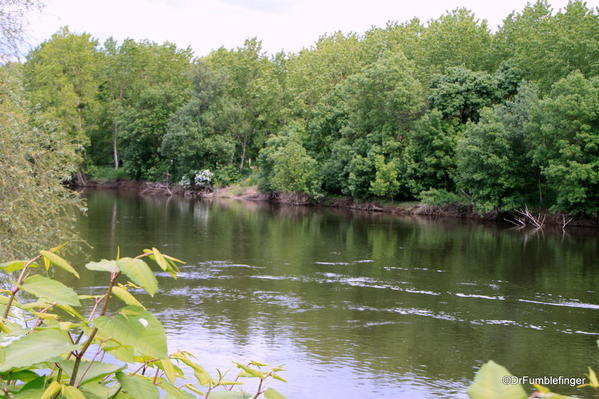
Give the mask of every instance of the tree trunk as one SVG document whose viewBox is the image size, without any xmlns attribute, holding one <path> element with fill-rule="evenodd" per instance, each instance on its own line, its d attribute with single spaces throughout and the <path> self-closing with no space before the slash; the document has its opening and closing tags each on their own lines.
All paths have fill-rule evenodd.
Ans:
<svg viewBox="0 0 599 399">
<path fill-rule="evenodd" d="M 119 168 L 119 161 L 117 144 L 118 130 L 116 123 L 115 122 L 113 133 L 113 154 L 115 170 Z"/>
</svg>

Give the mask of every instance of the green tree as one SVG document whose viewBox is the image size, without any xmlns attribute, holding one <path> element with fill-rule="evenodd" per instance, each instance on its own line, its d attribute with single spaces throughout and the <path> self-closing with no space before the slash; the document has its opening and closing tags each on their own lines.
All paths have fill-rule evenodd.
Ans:
<svg viewBox="0 0 599 399">
<path fill-rule="evenodd" d="M 499 99 L 499 94 L 496 81 L 493 76 L 485 72 L 476 72 L 460 67 L 453 67 L 448 69 L 444 75 L 438 75 L 431 81 L 428 99 L 430 109 L 437 109 L 442 113 L 445 118 L 456 118 L 463 123 L 470 121 L 477 121 L 479 116 L 479 111 L 483 108 L 492 104 Z"/>
<path fill-rule="evenodd" d="M 77 169 L 77 147 L 65 131 L 56 123 L 37 113 L 33 112 L 24 95 L 20 81 L 19 66 L 13 64 L 0 68 L 0 168 L 2 172 L 0 176 L 0 262 L 25 255 L 51 245 L 57 241 L 72 238 L 72 220 L 78 206 L 82 205 L 77 195 L 66 188 L 63 183 L 68 180 Z"/>
<path fill-rule="evenodd" d="M 131 177 L 151 181 L 164 179 L 170 169 L 170 162 L 160 154 L 160 150 L 171 116 L 188 100 L 191 83 L 188 76 L 192 54 L 190 49 L 180 49 L 170 43 L 158 44 L 146 41 L 141 42 L 125 41 L 117 50 L 113 50 L 114 55 L 107 57 L 106 83 L 103 87 L 102 93 L 105 97 L 106 114 L 102 131 L 96 132 L 100 142 L 107 143 L 106 138 L 111 138 L 112 144 L 107 148 L 115 148 L 117 139 L 120 146 L 120 156 L 124 168 Z M 116 78 L 113 82 L 110 77 L 114 71 Z"/>
<path fill-rule="evenodd" d="M 548 1 L 540 0 L 526 6 L 521 12 L 510 14 L 504 21 L 494 38 L 493 49 L 493 57 L 496 65 L 506 60 L 511 60 L 522 72 L 525 79 L 538 83 L 543 92 L 549 91 L 553 83 L 577 69 L 587 76 L 599 74 L 599 66 L 596 61 L 599 56 L 599 9 L 588 7 L 584 1 L 570 1 L 566 7 L 554 15 Z"/>
<path fill-rule="evenodd" d="M 370 184 L 370 192 L 375 195 L 381 197 L 387 197 L 391 198 L 400 190 L 400 184 L 398 180 L 399 169 L 396 161 L 392 160 L 386 163 L 384 156 L 379 154 L 375 158 L 374 164 L 376 172 L 375 174 L 375 178 Z"/>
<path fill-rule="evenodd" d="M 405 166 L 405 180 L 413 195 L 418 196 L 422 191 L 434 188 L 452 191 L 455 187 L 454 181 L 456 165 L 456 151 L 457 142 L 463 128 L 456 120 L 444 120 L 441 111 L 433 110 L 428 112 L 419 120 L 415 124 L 414 128 L 408 132 L 408 142 L 405 152 L 404 162 Z"/>
<path fill-rule="evenodd" d="M 480 121 L 475 124 L 470 122 L 457 148 L 457 173 L 458 187 L 470 196 L 471 200 L 480 212 L 484 213 L 497 209 L 508 211 L 530 204 L 538 204 L 538 169 L 533 164 L 530 154 L 531 146 L 525 134 L 525 127 L 530 117 L 531 110 L 538 100 L 534 89 L 523 86 L 513 102 L 491 108 L 487 108 L 482 111 Z"/>
<path fill-rule="evenodd" d="M 541 170 L 542 175 L 546 179 L 549 202 L 552 210 L 597 215 L 599 211 L 599 77 L 587 79 L 579 72 L 575 72 L 555 83 L 549 95 L 541 101 L 532 109 L 530 122 L 526 127 L 533 143 L 532 156 L 534 162 Z"/>
<path fill-rule="evenodd" d="M 24 69 L 24 76 L 25 86 L 31 103 L 39 108 L 47 118 L 57 121 L 67 132 L 72 141 L 81 146 L 87 145 L 89 141 L 87 134 L 88 125 L 94 124 L 98 104 L 97 95 L 99 80 L 99 60 L 100 54 L 97 47 L 98 43 L 88 34 L 72 34 L 67 27 L 63 27 L 48 40 L 40 45 L 28 54 Z"/>
</svg>

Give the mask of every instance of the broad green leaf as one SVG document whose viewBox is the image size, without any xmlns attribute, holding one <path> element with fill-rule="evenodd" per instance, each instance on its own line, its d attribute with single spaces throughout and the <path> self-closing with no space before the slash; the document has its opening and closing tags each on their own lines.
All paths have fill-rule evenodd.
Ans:
<svg viewBox="0 0 599 399">
<path fill-rule="evenodd" d="M 98 329 L 99 334 L 105 338 L 112 338 L 123 345 L 132 347 L 143 355 L 151 356 L 160 359 L 167 358 L 167 347 L 165 330 L 160 321 L 156 319 L 153 315 L 142 308 L 134 306 L 126 306 L 121 308 L 118 315 L 112 316 L 104 316 L 94 319 L 93 323 Z"/>
<path fill-rule="evenodd" d="M 195 399 L 196 397 L 190 393 L 183 390 L 168 382 L 161 379 L 161 384 L 158 386 L 166 392 L 164 399 Z"/>
<path fill-rule="evenodd" d="M 158 264 L 163 271 L 166 271 L 168 267 L 167 261 L 159 251 L 158 249 L 154 248 L 152 248 L 152 254 L 153 252 L 155 262 Z"/>
<path fill-rule="evenodd" d="M 83 360 L 79 369 L 78 379 L 77 381 L 79 385 L 82 385 L 98 381 L 104 378 L 105 376 L 113 374 L 124 369 L 127 365 L 121 365 L 121 366 L 108 363 L 96 362 L 91 362 Z M 75 361 L 71 360 L 61 359 L 58 363 L 66 376 L 71 376 Z M 84 377 L 80 384 L 81 377 Z"/>
<path fill-rule="evenodd" d="M 97 382 L 93 382 L 88 384 L 87 384 L 80 387 L 81 391 L 83 392 L 87 399 L 108 399 L 113 397 L 118 389 L 118 385 L 116 384 L 109 387 Z"/>
<path fill-rule="evenodd" d="M 46 389 L 41 397 L 41 399 L 52 399 L 61 389 L 61 384 L 56 381 L 53 381 Z"/>
<path fill-rule="evenodd" d="M 21 289 L 41 299 L 63 305 L 80 306 L 80 301 L 75 291 L 58 281 L 39 275 L 34 275 L 25 279 L 21 285 Z"/>
<path fill-rule="evenodd" d="M 247 399 L 251 397 L 252 397 L 252 395 L 248 393 L 243 392 L 229 391 L 214 391 L 209 394 L 209 399 Z"/>
<path fill-rule="evenodd" d="M 120 271 L 119 270 L 115 260 L 110 260 L 102 259 L 101 261 L 97 262 L 91 262 L 86 264 L 85 267 L 89 270 L 96 271 L 100 271 L 111 272 L 111 273 Z"/>
<path fill-rule="evenodd" d="M 58 330 L 42 330 L 33 332 L 20 338 L 4 347 L 5 353 L 5 361 L 0 364 L 0 372 L 4 372 L 14 368 L 24 368 L 39 363 L 47 361 L 76 349 L 78 345 L 73 345 L 65 333 Z"/>
<path fill-rule="evenodd" d="M 254 369 L 239 363 L 234 363 L 238 366 L 236 367 L 243 369 L 245 372 L 254 377 L 263 378 L 264 378 L 264 374 L 258 370 Z"/>
<path fill-rule="evenodd" d="M 12 372 L 10 373 L 10 377 L 13 381 L 14 380 L 22 381 L 26 383 L 34 380 L 38 378 L 40 378 L 40 376 L 34 372 L 30 370 L 22 370 L 20 371 Z M 5 373 L 1 375 L 2 379 L 6 379 L 5 380 L 9 378 L 9 373 Z"/>
<path fill-rule="evenodd" d="M 268 388 L 264 393 L 265 398 L 268 399 L 286 399 L 286 397 L 273 388 Z"/>
<path fill-rule="evenodd" d="M 506 384 L 507 379 L 512 376 L 507 369 L 492 361 L 490 361 L 483 365 L 476 375 L 474 381 L 467 390 L 468 394 L 471 399 L 527 399 L 527 395 L 521 385 L 514 385 Z"/>
<path fill-rule="evenodd" d="M 79 273 L 64 259 L 56 254 L 51 252 L 42 250 L 40 253 L 44 258 L 49 260 L 52 264 L 76 276 L 78 278 L 80 277 Z"/>
<path fill-rule="evenodd" d="M 63 386 L 61 392 L 62 395 L 64 399 L 86 399 L 84 395 L 80 390 L 73 386 Z"/>
<path fill-rule="evenodd" d="M 155 294 L 158 289 L 158 283 L 153 273 L 147 264 L 143 260 L 126 257 L 119 260 L 116 263 L 120 270 L 134 283 L 142 287 L 152 296 Z"/>
<path fill-rule="evenodd" d="M 159 392 L 156 386 L 149 380 L 143 377 L 135 375 L 131 376 L 120 372 L 116 374 L 116 376 L 122 388 L 122 390 L 129 394 L 135 398 L 144 399 L 159 399 Z"/>
<path fill-rule="evenodd" d="M 163 359 L 160 361 L 165 374 L 170 382 L 170 383 L 174 384 L 176 380 L 177 376 L 174 366 L 168 357 L 167 359 Z"/>
<path fill-rule="evenodd" d="M 276 374 L 273 373 L 271 374 L 272 378 L 273 378 L 283 382 L 288 382 L 288 381 Z"/>
<path fill-rule="evenodd" d="M 17 394 L 13 396 L 13 399 L 39 399 L 43 394 L 45 390 L 45 380 L 44 376 L 39 378 L 31 381 L 27 383 L 21 388 Z"/>
<path fill-rule="evenodd" d="M 145 309 L 145 308 L 125 287 L 116 286 L 112 288 L 112 292 L 115 296 L 126 304 L 129 305 L 137 306 L 141 307 Z"/>
<path fill-rule="evenodd" d="M 12 272 L 20 270 L 24 267 L 27 262 L 25 261 L 12 261 L 8 262 L 0 263 L 0 269 L 2 269 L 8 273 L 12 273 Z"/>
</svg>

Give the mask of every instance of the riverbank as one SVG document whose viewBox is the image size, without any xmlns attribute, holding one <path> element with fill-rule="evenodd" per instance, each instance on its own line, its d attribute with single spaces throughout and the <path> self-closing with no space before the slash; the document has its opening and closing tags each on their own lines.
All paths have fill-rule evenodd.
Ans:
<svg viewBox="0 0 599 399">
<path fill-rule="evenodd" d="M 87 181 L 86 185 L 78 188 L 89 189 L 125 190 L 138 192 L 143 195 L 178 195 L 190 198 L 207 200 L 216 199 L 231 199 L 245 201 L 265 201 L 273 203 L 296 206 L 313 206 L 337 208 L 369 212 L 376 212 L 404 216 L 420 216 L 477 220 L 483 222 L 507 222 L 514 221 L 519 216 L 508 212 L 493 212 L 483 215 L 478 214 L 471 205 L 452 204 L 444 205 L 431 205 L 414 202 L 393 202 L 373 200 L 367 201 L 361 201 L 346 197 L 326 197 L 315 199 L 303 193 L 261 193 L 256 186 L 249 186 L 233 185 L 209 191 L 172 184 L 124 180 L 110 181 L 92 181 Z M 574 227 L 599 228 L 599 220 L 591 218 L 572 215 L 542 212 L 543 224 L 560 227 Z"/>
</svg>

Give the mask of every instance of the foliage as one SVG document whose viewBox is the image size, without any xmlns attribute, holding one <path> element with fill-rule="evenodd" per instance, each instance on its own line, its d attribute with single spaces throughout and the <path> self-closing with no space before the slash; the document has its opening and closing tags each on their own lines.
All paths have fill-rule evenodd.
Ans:
<svg viewBox="0 0 599 399">
<path fill-rule="evenodd" d="M 48 40 L 40 45 L 27 55 L 27 61 L 24 65 L 24 83 L 31 102 L 38 107 L 45 117 L 58 123 L 67 133 L 72 142 L 82 147 L 88 144 L 89 138 L 86 133 L 87 126 L 94 123 L 98 105 L 96 96 L 99 82 L 99 64 L 100 54 L 97 48 L 98 43 L 88 34 L 72 34 L 67 27 L 63 27 Z"/>
<path fill-rule="evenodd" d="M 423 117 L 416 122 L 414 128 L 408 132 L 408 143 L 406 147 L 404 159 L 405 167 L 405 180 L 412 194 L 417 197 L 422 191 L 434 188 L 441 188 L 447 190 L 453 190 L 456 165 L 456 157 L 455 152 L 457 141 L 461 134 L 462 126 L 454 120 L 443 120 L 441 112 L 435 109 L 426 113 Z"/>
<path fill-rule="evenodd" d="M 109 39 L 101 46 L 88 34 L 74 34 L 64 28 L 29 54 L 24 68 L 26 93 L 43 116 L 67 131 L 88 171 L 111 166 L 136 179 L 178 182 L 205 168 L 214 172 L 214 185 L 230 185 L 254 172 L 264 190 L 293 190 L 366 199 L 373 196 L 412 200 L 429 190 L 466 193 L 480 212 L 534 207 L 593 216 L 597 214 L 596 140 L 595 81 L 598 71 L 599 9 L 576 0 L 554 13 L 546 0 L 539 0 L 508 16 L 495 32 L 466 8 L 455 9 L 429 21 L 390 22 L 384 27 L 373 27 L 363 34 L 337 32 L 321 36 L 314 44 L 296 53 L 265 54 L 260 41 L 253 37 L 234 49 L 220 48 L 194 61 L 190 49 L 177 49 L 173 44 Z M 525 96 L 522 87 L 537 87 L 535 96 Z M 301 131 L 289 143 L 286 131 Z M 563 104 L 570 116 L 560 117 L 558 110 Z M 289 176 L 294 172 L 302 175 L 298 182 Z"/>
<path fill-rule="evenodd" d="M 429 205 L 438 206 L 450 205 L 463 204 L 468 202 L 462 197 L 456 194 L 443 189 L 437 189 L 433 188 L 428 190 L 422 191 L 419 196 L 420 201 L 425 204 Z"/>
<path fill-rule="evenodd" d="M 588 80 L 578 71 L 555 83 L 550 94 L 538 103 L 531 111 L 531 119 L 526 128 L 533 140 L 532 161 L 541 169 L 541 173 L 546 180 L 548 193 L 554 200 L 552 207 L 555 211 L 563 210 L 574 213 L 583 213 L 589 215 L 599 215 L 599 76 Z"/>
<path fill-rule="evenodd" d="M 492 361 L 483 364 L 476 374 L 474 381 L 468 389 L 468 394 L 471 399 L 527 399 L 528 395 L 520 383 L 514 383 L 518 378 L 514 376 L 504 367 Z M 552 392 L 547 387 L 537 384 L 532 384 L 537 389 L 529 398 L 576 399 L 574 397 L 561 395 Z M 595 390 L 599 390 L 599 382 L 595 373 L 590 367 L 587 377 L 590 382 L 579 386 L 578 388 L 590 387 Z"/>
<path fill-rule="evenodd" d="M 317 163 L 307 152 L 301 142 L 301 131 L 290 129 L 270 139 L 260 154 L 259 163 L 262 172 L 259 178 L 259 187 L 266 191 L 273 191 L 289 193 L 296 192 L 301 192 L 316 196 L 320 193 L 320 177 L 317 171 Z"/>
<path fill-rule="evenodd" d="M 392 160 L 388 162 L 385 162 L 385 157 L 379 154 L 375 158 L 374 164 L 376 172 L 374 181 L 371 182 L 370 191 L 375 195 L 380 197 L 387 196 L 391 198 L 396 194 L 397 194 L 400 188 L 400 184 L 398 180 L 399 169 L 396 161 Z"/>
<path fill-rule="evenodd" d="M 95 180 L 106 181 L 126 180 L 130 177 L 126 172 L 123 167 L 116 169 L 110 166 L 97 166 L 92 164 L 87 166 L 87 173 L 89 177 Z"/>
<path fill-rule="evenodd" d="M 284 369 L 277 367 L 268 369 L 266 364 L 253 361 L 247 364 L 235 363 L 239 373 L 232 379 L 226 379 L 226 373 L 218 372 L 218 377 L 213 377 L 202 368 L 190 353 L 179 350 L 169 355 L 164 327 L 132 294 L 133 289 L 141 288 L 153 296 L 158 288 L 157 281 L 146 260 L 150 260 L 160 271 L 169 273 L 175 278 L 182 262 L 152 247 L 134 258 L 127 257 L 88 263 L 86 269 L 108 275 L 108 287 L 102 295 L 78 295 L 73 289 L 50 277 L 56 267 L 79 277 L 79 272 L 57 253 L 62 246 L 46 251 L 40 251 L 39 255 L 27 261 L 13 261 L 1 265 L 13 288 L 2 293 L 2 317 L 0 321 L 0 339 L 3 343 L 0 361 L 0 388 L 6 398 L 40 397 L 45 398 L 158 398 L 164 395 L 168 398 L 257 398 L 263 395 L 267 398 L 285 398 L 273 388 L 266 388 L 265 382 L 272 379 L 284 381 L 277 373 Z M 258 385 L 254 395 L 241 391 L 239 378 L 254 378 Z M 85 317 L 76 309 L 82 306 L 81 302 L 91 302 L 90 316 Z M 110 312 L 109 302 L 124 301 L 124 306 L 114 312 Z M 195 375 L 195 383 L 179 381 L 191 374 Z M 109 354 L 114 360 L 105 363 L 104 354 Z M 22 290 L 29 295 L 19 295 Z"/>
<path fill-rule="evenodd" d="M 513 102 L 483 110 L 479 124 L 470 123 L 457 147 L 457 173 L 458 187 L 469 195 L 476 208 L 483 213 L 496 209 L 513 210 L 527 203 L 540 203 L 537 198 L 539 173 L 530 157 L 531 143 L 525 135 L 525 129 L 531 109 L 538 100 L 534 89 L 524 86 Z"/>
<path fill-rule="evenodd" d="M 44 116 L 31 111 L 29 104 L 24 98 L 19 79 L 19 68 L 15 65 L 0 67 L 0 167 L 2 171 L 0 178 L 0 260 L 20 256 L 48 245 L 59 236 L 72 237 L 71 223 L 75 213 L 82 204 L 75 194 L 64 187 L 63 183 L 75 173 L 78 160 L 77 146 L 73 144 L 67 134 L 52 121 L 47 120 Z"/>
</svg>

